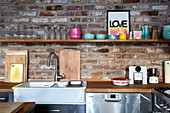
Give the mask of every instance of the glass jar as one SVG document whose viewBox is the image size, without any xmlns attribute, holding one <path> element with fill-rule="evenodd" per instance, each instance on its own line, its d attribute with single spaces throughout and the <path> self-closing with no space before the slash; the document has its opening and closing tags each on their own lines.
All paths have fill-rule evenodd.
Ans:
<svg viewBox="0 0 170 113">
<path fill-rule="evenodd" d="M 167 25 L 163 26 L 163 38 L 166 39 L 170 39 L 170 25 Z"/>
</svg>

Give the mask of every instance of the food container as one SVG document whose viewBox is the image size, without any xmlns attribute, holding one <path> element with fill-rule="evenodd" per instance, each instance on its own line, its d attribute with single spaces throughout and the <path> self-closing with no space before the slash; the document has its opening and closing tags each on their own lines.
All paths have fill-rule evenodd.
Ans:
<svg viewBox="0 0 170 113">
<path fill-rule="evenodd" d="M 131 79 L 125 78 L 111 78 L 113 84 L 119 86 L 125 86 L 129 84 L 129 80 Z"/>
<path fill-rule="evenodd" d="M 81 38 L 81 34 L 76 34 L 74 35 L 70 35 L 70 39 L 80 39 Z"/>
<path fill-rule="evenodd" d="M 105 35 L 103 34 L 97 34 L 96 37 L 96 39 L 105 39 Z"/>
<path fill-rule="evenodd" d="M 119 33 L 119 39 L 126 39 L 126 34 L 124 33 Z"/>
<path fill-rule="evenodd" d="M 81 29 L 79 28 L 71 28 L 70 31 L 70 35 L 79 34 L 81 34 Z"/>
<path fill-rule="evenodd" d="M 94 39 L 95 38 L 95 34 L 87 33 L 88 34 L 84 34 L 84 39 Z"/>
<path fill-rule="evenodd" d="M 117 39 L 117 36 L 115 35 L 108 35 L 108 39 Z"/>
</svg>

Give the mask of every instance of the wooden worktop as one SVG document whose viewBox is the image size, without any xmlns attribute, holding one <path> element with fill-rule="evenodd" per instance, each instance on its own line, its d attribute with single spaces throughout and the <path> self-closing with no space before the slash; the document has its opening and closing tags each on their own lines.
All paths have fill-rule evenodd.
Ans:
<svg viewBox="0 0 170 113">
<path fill-rule="evenodd" d="M 161 83 L 157 84 L 149 84 L 145 85 L 141 84 L 136 84 L 124 86 L 117 86 L 113 85 L 111 81 L 99 81 L 101 82 L 97 81 L 97 82 L 92 81 L 88 81 L 87 85 L 86 92 L 133 92 L 131 93 L 136 92 L 152 92 L 152 88 L 159 87 L 170 87 L 170 84 Z M 10 83 L 0 82 L 0 92 L 13 92 L 12 87 L 19 84 L 20 83 Z"/>
<path fill-rule="evenodd" d="M 13 92 L 12 87 L 19 84 L 20 83 L 10 83 L 0 82 L 0 92 Z"/>
<path fill-rule="evenodd" d="M 0 112 L 1 113 L 30 113 L 34 110 L 35 106 L 35 102 L 7 102 L 3 103 L 0 103 L 0 109 L 1 107 Z"/>
<path fill-rule="evenodd" d="M 149 84 L 145 85 L 141 84 L 136 84 L 124 86 L 117 86 L 113 85 L 111 81 L 106 81 L 104 82 L 88 82 L 86 90 L 87 93 L 92 92 L 129 92 L 133 93 L 137 92 L 135 93 L 146 92 L 152 92 L 152 88 L 159 87 L 170 87 L 170 84 L 161 83 L 157 84 Z"/>
</svg>

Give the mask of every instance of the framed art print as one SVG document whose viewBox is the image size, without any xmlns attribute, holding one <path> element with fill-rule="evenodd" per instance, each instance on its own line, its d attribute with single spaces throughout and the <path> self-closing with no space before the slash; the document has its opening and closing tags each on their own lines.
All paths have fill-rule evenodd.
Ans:
<svg viewBox="0 0 170 113">
<path fill-rule="evenodd" d="M 107 10 L 107 34 L 110 35 L 115 35 L 119 36 L 120 33 L 125 33 L 128 38 L 130 27 L 130 11 L 128 10 Z"/>
</svg>

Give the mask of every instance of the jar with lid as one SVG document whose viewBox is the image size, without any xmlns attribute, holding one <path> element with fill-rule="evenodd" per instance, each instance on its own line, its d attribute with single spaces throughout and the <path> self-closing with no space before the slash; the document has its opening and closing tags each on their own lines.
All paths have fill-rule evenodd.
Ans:
<svg viewBox="0 0 170 113">
<path fill-rule="evenodd" d="M 155 25 L 152 30 L 152 39 L 158 39 L 158 29 Z"/>
<path fill-rule="evenodd" d="M 163 28 L 163 38 L 166 39 L 170 39 L 170 25 L 164 25 Z"/>
</svg>

